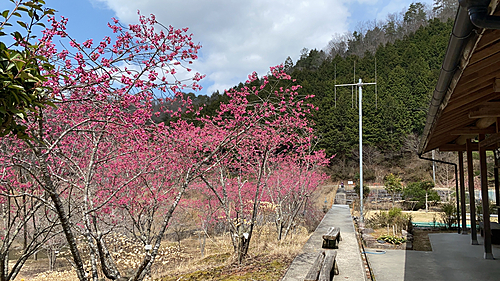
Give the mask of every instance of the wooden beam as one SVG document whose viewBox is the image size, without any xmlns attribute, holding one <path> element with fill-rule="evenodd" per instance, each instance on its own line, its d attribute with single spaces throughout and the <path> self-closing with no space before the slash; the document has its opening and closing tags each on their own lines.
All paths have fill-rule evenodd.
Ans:
<svg viewBox="0 0 500 281">
<path fill-rule="evenodd" d="M 471 111 L 469 114 L 469 118 L 473 119 L 480 118 L 496 117 L 500 117 L 500 108 L 496 108 L 498 109 L 482 109 L 474 111 Z"/>
<path fill-rule="evenodd" d="M 483 35 L 479 41 L 476 47 L 476 52 L 483 49 L 487 48 L 495 43 L 500 40 L 500 30 L 485 30 L 484 34 Z"/>
<path fill-rule="evenodd" d="M 459 151 L 457 152 L 463 151 L 467 151 L 466 146 L 466 145 L 451 144 L 447 143 L 449 144 L 444 144 L 437 147 L 436 148 L 443 152 L 448 151 Z M 477 142 L 471 142 L 471 151 L 479 151 L 479 146 Z M 486 150 L 493 150 L 497 148 L 496 144 L 492 145 L 490 145 L 486 147 L 483 148 Z"/>
<path fill-rule="evenodd" d="M 451 135 L 468 135 L 487 134 L 491 134 L 496 133 L 496 128 L 492 126 L 490 126 L 490 127 L 482 129 L 475 127 L 466 127 L 458 129 L 453 130 L 448 133 Z"/>
<path fill-rule="evenodd" d="M 443 114 L 440 116 L 444 117 L 437 120 L 437 124 L 435 125 L 436 129 L 436 132 L 448 132 L 453 130 L 462 128 L 464 127 L 475 126 L 475 123 L 476 119 L 470 119 L 467 114 L 466 112 L 465 114 L 456 116 L 453 116 L 456 118 L 448 118 L 452 116 L 446 116 Z"/>
<path fill-rule="evenodd" d="M 466 73 L 469 75 L 466 77 L 461 77 L 461 80 L 459 82 L 459 88 L 455 91 L 461 95 L 465 95 L 473 93 L 479 89 L 484 88 L 491 92 L 494 92 L 493 89 L 494 80 L 498 77 L 498 72 L 499 74 L 500 67 L 496 65 L 493 65 L 488 67 L 483 70 L 478 70 L 481 72 L 477 73 L 470 73 L 472 74 Z"/>
<path fill-rule="evenodd" d="M 499 78 L 495 78 L 493 84 L 493 91 L 498 93 L 499 91 L 500 93 L 500 80 Z"/>
<path fill-rule="evenodd" d="M 466 145 L 450 144 L 445 144 L 438 147 L 439 151 L 466 151 Z M 471 151 L 478 151 L 479 149 L 478 143 L 471 143 Z"/>
<path fill-rule="evenodd" d="M 466 144 L 466 140 L 469 139 L 475 138 L 475 135 L 461 135 L 455 140 L 455 144 L 461 145 L 465 145 Z"/>
<path fill-rule="evenodd" d="M 477 109 L 469 112 L 469 118 L 475 118 L 494 117 L 500 117 L 500 102 L 486 102 Z M 498 80 L 500 85 L 500 80 L 499 78 L 499 80 Z M 499 89 L 500 91 L 500 86 L 499 84 Z"/>
<path fill-rule="evenodd" d="M 495 108 L 497 109 L 482 109 L 474 111 L 471 111 L 469 114 L 469 118 L 473 119 L 484 118 L 493 118 L 500 117 L 500 108 Z"/>
<path fill-rule="evenodd" d="M 464 71 L 463 77 L 464 76 L 465 77 L 472 73 L 479 72 L 486 72 L 482 70 L 490 71 L 492 67 L 493 68 L 497 67 L 499 66 L 495 65 L 499 60 L 500 62 L 500 53 L 496 53 L 490 56 L 485 59 L 481 60 L 474 64 L 470 65 L 468 65 Z M 468 72 L 467 74 L 464 72 Z"/>
<path fill-rule="evenodd" d="M 479 147 L 482 148 L 487 148 L 491 146 L 495 146 L 498 147 L 498 143 L 500 142 L 500 133 L 496 133 L 491 135 L 490 135 L 483 140 L 479 142 Z"/>
<path fill-rule="evenodd" d="M 496 43 L 500 40 L 500 32 L 496 32 L 495 35 L 497 37 L 492 37 L 490 41 L 484 43 L 492 43 L 488 45 L 481 44 L 485 47 L 479 50 L 476 47 L 476 50 L 472 56 L 469 62 L 469 65 L 471 65 L 479 62 L 484 59 L 486 59 L 491 56 L 500 51 L 500 45 Z M 483 43 L 483 38 L 485 38 L 485 36 L 483 36 L 478 44 L 478 45 L 482 43 Z"/>
<path fill-rule="evenodd" d="M 476 124 L 476 127 L 481 128 L 485 128 L 489 127 L 494 124 L 496 123 L 497 118 L 495 117 L 483 117 L 485 118 L 478 119 L 475 124 Z"/>
<path fill-rule="evenodd" d="M 459 97 L 453 97 L 449 102 L 445 109 L 446 111 L 463 110 L 462 108 L 465 106 L 470 107 L 466 110 L 468 111 L 472 109 L 476 106 L 479 106 L 491 100 L 497 99 L 500 97 L 499 93 L 496 93 L 491 90 L 491 85 L 485 85 L 485 87 L 476 88 L 472 91 L 456 91 L 457 95 L 464 94 Z"/>
</svg>

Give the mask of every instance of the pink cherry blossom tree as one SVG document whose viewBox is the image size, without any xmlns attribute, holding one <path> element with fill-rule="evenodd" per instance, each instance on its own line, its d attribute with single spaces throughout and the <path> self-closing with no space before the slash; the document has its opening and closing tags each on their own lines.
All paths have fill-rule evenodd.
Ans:
<svg viewBox="0 0 500 281">
<path fill-rule="evenodd" d="M 179 81 L 175 76 L 178 71 L 192 71 L 186 66 L 196 59 L 200 46 L 194 43 L 187 29 L 180 30 L 160 25 L 153 17 L 140 16 L 138 24 L 124 27 L 116 20 L 109 25 L 116 38 L 106 37 L 96 45 L 91 39 L 79 44 L 64 31 L 67 19 L 57 20 L 51 17 L 49 29 L 45 30 L 38 51 L 56 67 L 44 75 L 48 78 L 44 86 L 51 89 L 51 96 L 57 106 L 41 108 L 32 116 L 26 118 L 27 131 L 32 139 L 24 141 L 13 138 L 3 138 L 2 152 L 2 187 L 9 188 L 4 183 L 15 177 L 16 170 L 21 170 L 28 177 L 30 196 L 39 200 L 30 210 L 21 225 L 25 224 L 42 205 L 55 215 L 67 241 L 79 280 L 97 280 L 101 274 L 113 280 L 123 277 L 104 238 L 113 231 L 124 231 L 133 234 L 144 247 L 143 259 L 129 280 L 141 280 L 149 273 L 172 214 L 189 183 L 197 174 L 197 163 L 180 156 L 193 133 L 187 123 L 179 122 L 170 127 L 152 122 L 152 102 L 160 96 L 164 97 L 163 104 L 175 103 L 181 105 L 178 111 L 166 110 L 172 117 L 191 107 L 179 90 L 186 87 L 199 89 L 198 81 L 204 76 L 196 73 L 189 80 Z M 87 263 L 77 242 L 80 236 L 88 249 L 89 255 Z M 56 39 L 66 48 L 57 51 Z M 6 196 L 18 196 L 13 191 Z M 20 189 L 20 184 L 11 184 Z"/>
<path fill-rule="evenodd" d="M 272 204 L 275 213 L 274 220 L 276 228 L 278 241 L 286 238 L 295 224 L 300 212 L 305 210 L 307 203 L 319 186 L 323 184 L 329 177 L 320 169 L 329 163 L 329 159 L 326 158 L 324 151 L 314 151 L 312 145 L 308 145 L 296 150 L 294 154 L 289 154 L 282 157 L 278 157 L 272 161 L 269 166 L 272 171 L 268 182 L 266 186 L 267 198 Z"/>
<path fill-rule="evenodd" d="M 139 24 L 123 26 L 116 20 L 108 26 L 115 35 L 95 44 L 92 39 L 79 43 L 64 31 L 67 20 L 51 18 L 49 27 L 43 34 L 37 52 L 56 67 L 49 70 L 40 69 L 47 79 L 43 86 L 57 107 L 40 107 L 24 120 L 30 139 L 20 140 L 13 136 L 1 139 L 0 161 L 0 194 L 4 207 L 5 234 L 7 245 L 30 223 L 37 226 L 39 236 L 30 238 L 40 244 L 63 232 L 72 257 L 73 265 L 80 280 L 99 280 L 102 276 L 116 281 L 124 275 L 111 250 L 112 233 L 126 234 L 144 248 L 140 261 L 132 270 L 129 280 L 143 280 L 150 272 L 172 217 L 187 190 L 202 184 L 219 205 L 214 212 L 225 219 L 231 233 L 235 253 L 240 263 L 247 254 L 262 200 L 279 200 L 270 187 L 278 170 L 294 166 L 286 161 L 282 168 L 276 165 L 281 158 L 298 163 L 310 161 L 318 166 L 321 161 L 307 160 L 310 155 L 297 153 L 310 143 L 312 130 L 307 119 L 312 106 L 304 102 L 310 97 L 300 97 L 295 90 L 299 88 L 281 66 L 271 68 L 269 75 L 259 81 L 255 73 L 249 76 L 246 87 L 229 91 L 230 102 L 222 104 L 216 116 L 199 116 L 197 125 L 181 118 L 175 118 L 168 125 L 153 122 L 152 115 L 164 113 L 172 117 L 182 117 L 183 112 L 193 112 L 191 102 L 179 91 L 186 88 L 199 89 L 198 82 L 204 77 L 198 73 L 183 81 L 176 78 L 177 73 L 193 71 L 188 67 L 196 58 L 200 46 L 192 42 L 192 36 L 185 29 L 179 30 L 159 24 L 154 17 L 139 16 Z M 8 253 L 0 250 L 0 256 L 5 276 Z M 153 104 L 160 96 L 163 107 L 159 112 L 153 112 Z M 21 262 L 5 280 L 12 279 L 21 267 Z M 33 246 L 26 253 L 25 259 L 40 246 Z M 43 214 L 43 222 L 38 221 L 38 213 Z M 7 214 L 16 214 L 12 220 Z"/>
<path fill-rule="evenodd" d="M 312 130 L 306 117 L 310 112 L 312 106 L 304 102 L 308 97 L 300 97 L 296 91 L 301 86 L 293 85 L 293 80 L 278 66 L 271 69 L 270 74 L 263 78 L 259 86 L 245 86 L 240 89 L 227 92 L 231 100 L 226 104 L 222 104 L 216 117 L 203 119 L 205 130 L 212 131 L 211 135 L 218 135 L 218 139 L 232 138 L 232 142 L 223 149 L 225 156 L 214 155 L 215 165 L 201 177 L 208 189 L 212 191 L 221 207 L 221 215 L 225 217 L 231 236 L 235 255 L 240 263 L 247 254 L 254 229 L 259 214 L 260 203 L 266 194 L 267 186 L 271 178 L 270 159 L 274 159 L 278 155 L 293 154 L 295 149 L 302 146 L 310 140 L 308 136 Z M 255 73 L 248 78 L 247 85 L 258 80 Z M 216 138 L 212 143 L 218 143 Z"/>
<path fill-rule="evenodd" d="M 55 215 L 45 204 L 48 199 L 46 195 L 35 186 L 30 180 L 30 175 L 12 163 L 10 159 L 0 155 L 0 163 L 3 163 L 0 173 L 0 274 L 0 280 L 14 280 L 29 257 L 33 256 L 45 246 L 50 241 L 57 238 L 61 232 L 60 224 Z M 15 249 L 15 242 L 22 242 L 22 248 L 20 251 Z M 17 256 L 13 264 L 8 264 L 13 256 Z M 2 151 L 6 150 L 5 142 L 0 145 Z M 8 149 L 16 150 L 15 145 L 8 148 Z"/>
</svg>

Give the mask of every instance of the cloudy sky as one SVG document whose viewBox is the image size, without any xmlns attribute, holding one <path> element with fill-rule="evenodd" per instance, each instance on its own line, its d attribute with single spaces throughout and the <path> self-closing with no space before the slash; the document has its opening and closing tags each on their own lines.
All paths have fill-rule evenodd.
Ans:
<svg viewBox="0 0 500 281">
<path fill-rule="evenodd" d="M 195 70 L 207 75 L 202 84 L 204 88 L 200 94 L 210 94 L 217 90 L 222 91 L 245 80 L 248 74 L 255 71 L 261 75 L 265 75 L 269 67 L 282 63 L 289 56 L 296 62 L 303 48 L 314 49 L 323 49 L 335 34 L 339 34 L 355 30 L 359 22 L 378 19 L 385 19 L 388 13 L 399 12 L 406 9 L 414 1 L 400 0 L 393 1 L 383 0 L 359 0 L 355 1 L 339 0 L 152 0 L 46 0 L 47 6 L 55 9 L 69 19 L 68 30 L 79 42 L 91 38 L 99 39 L 110 32 L 106 25 L 112 16 L 124 23 L 137 23 L 137 11 L 147 15 L 153 13 L 161 23 L 179 28 L 189 27 L 195 42 L 199 42 L 203 46 L 198 60 L 194 66 Z M 433 1 L 426 0 L 421 2 L 431 5 Z"/>
</svg>

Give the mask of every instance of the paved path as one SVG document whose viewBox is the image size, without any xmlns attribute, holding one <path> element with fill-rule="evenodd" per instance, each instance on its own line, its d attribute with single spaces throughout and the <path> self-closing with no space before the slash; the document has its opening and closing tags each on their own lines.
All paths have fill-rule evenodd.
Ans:
<svg viewBox="0 0 500 281">
<path fill-rule="evenodd" d="M 348 205 L 333 205 L 304 246 L 301 253 L 295 258 L 282 281 L 302 281 L 313 263 L 318 251 L 322 249 L 322 236 L 330 227 L 335 226 L 340 227 L 342 240 L 339 244 L 339 249 L 337 249 L 337 260 L 339 271 L 339 275 L 334 276 L 334 280 L 366 281 L 364 266 L 361 259 L 358 243 L 356 239 L 354 225 L 351 217 L 350 210 Z"/>
<path fill-rule="evenodd" d="M 471 245 L 470 236 L 453 233 L 438 233 L 429 235 L 433 251 L 429 252 L 419 251 L 387 250 L 385 254 L 367 254 L 368 259 L 376 280 L 379 281 L 390 281 L 451 280 L 455 281 L 482 280 L 500 280 L 500 260 L 487 260 L 483 259 L 484 251 L 483 245 Z M 493 256 L 500 259 L 500 247 L 497 245 L 493 245 Z M 378 249 L 364 249 L 369 252 L 374 252 Z M 478 236 L 478 240 L 482 244 L 482 239 Z"/>
</svg>

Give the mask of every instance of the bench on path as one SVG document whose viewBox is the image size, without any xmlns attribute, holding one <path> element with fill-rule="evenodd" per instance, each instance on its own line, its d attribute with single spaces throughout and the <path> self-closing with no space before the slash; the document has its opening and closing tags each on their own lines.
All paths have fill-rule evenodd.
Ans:
<svg viewBox="0 0 500 281">
<path fill-rule="evenodd" d="M 323 240 L 323 248 L 331 248 L 335 249 L 338 248 L 338 242 L 342 240 L 340 234 L 340 228 L 338 227 L 331 227 L 327 232 L 327 233 L 322 236 Z"/>
<path fill-rule="evenodd" d="M 338 275 L 339 273 L 337 265 L 336 260 L 337 251 L 333 250 L 321 250 L 316 257 L 315 261 L 308 272 L 304 280 L 305 281 L 331 281 L 334 275 Z"/>
</svg>

